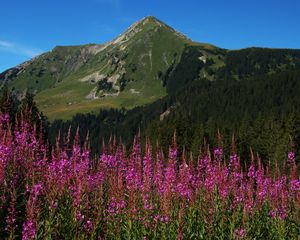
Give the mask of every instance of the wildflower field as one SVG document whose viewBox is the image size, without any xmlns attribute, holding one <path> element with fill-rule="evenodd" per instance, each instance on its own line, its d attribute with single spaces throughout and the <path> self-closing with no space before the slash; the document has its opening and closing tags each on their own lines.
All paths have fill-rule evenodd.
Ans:
<svg viewBox="0 0 300 240">
<path fill-rule="evenodd" d="M 233 148 L 230 156 L 225 156 L 221 144 L 211 150 L 207 146 L 205 151 L 201 151 L 197 157 L 184 152 L 178 156 L 175 136 L 167 157 L 161 150 L 153 151 L 148 141 L 143 152 L 138 136 L 129 152 L 124 146 L 113 141 L 103 146 L 103 154 L 98 158 L 92 158 L 89 151 L 88 142 L 81 148 L 77 136 L 71 146 L 66 138 L 64 147 L 59 143 L 50 150 L 43 140 L 42 134 L 24 120 L 11 127 L 8 120 L 9 115 L 0 115 L 0 239 L 213 239 L 300 239 L 300 182 L 294 151 L 287 152 L 287 163 L 283 170 L 278 168 L 272 171 L 255 155 L 249 156 L 248 167 L 239 157 Z"/>
</svg>

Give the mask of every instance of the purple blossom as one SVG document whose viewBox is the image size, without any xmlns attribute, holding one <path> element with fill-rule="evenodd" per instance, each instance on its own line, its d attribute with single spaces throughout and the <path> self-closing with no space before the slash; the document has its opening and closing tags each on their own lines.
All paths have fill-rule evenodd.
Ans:
<svg viewBox="0 0 300 240">
<path fill-rule="evenodd" d="M 127 183 L 127 188 L 130 189 L 134 190 L 135 189 L 140 189 L 142 185 L 141 180 L 137 172 L 134 168 L 130 168 L 132 169 L 128 169 L 126 172 L 125 178 Z"/>
<path fill-rule="evenodd" d="M 92 219 L 89 219 L 85 222 L 84 227 L 85 231 L 90 232 L 91 232 L 93 228 L 93 224 Z"/>
<path fill-rule="evenodd" d="M 274 218 L 278 218 L 282 220 L 283 220 L 287 218 L 287 214 L 285 210 L 283 208 L 279 207 L 280 208 L 277 208 L 270 212 L 270 214 L 271 218 L 276 219 Z"/>
<path fill-rule="evenodd" d="M 161 216 L 160 221 L 164 223 L 164 224 L 168 224 L 170 220 L 168 216 Z"/>
<path fill-rule="evenodd" d="M 294 179 L 290 181 L 290 186 L 291 190 L 296 192 L 299 191 L 300 191 L 300 179 Z"/>
<path fill-rule="evenodd" d="M 239 167 L 239 158 L 237 154 L 234 154 L 230 156 L 230 160 L 229 165 L 232 169 L 234 171 L 238 171 Z"/>
<path fill-rule="evenodd" d="M 156 163 L 155 170 L 153 178 L 153 182 L 155 186 L 158 190 L 159 193 L 162 193 L 164 189 L 163 184 L 163 177 L 164 179 L 163 170 L 162 155 L 160 151 L 158 154 L 157 152 L 157 159 Z"/>
<path fill-rule="evenodd" d="M 176 169 L 176 161 L 175 163 L 177 156 L 177 149 L 175 148 L 171 148 L 169 151 L 169 156 L 168 163 L 165 169 L 165 175 L 164 186 L 164 190 L 167 192 L 174 192 L 177 178 Z"/>
<path fill-rule="evenodd" d="M 34 222 L 30 220 L 28 221 L 23 224 L 22 235 L 22 240 L 30 240 L 35 239 L 36 233 L 36 227 Z"/>
<path fill-rule="evenodd" d="M 169 151 L 168 160 L 164 161 L 162 150 L 158 150 L 156 160 L 153 160 L 151 146 L 147 142 L 145 154 L 142 155 L 139 143 L 136 139 L 132 151 L 129 155 L 122 144 L 118 146 L 114 141 L 97 160 L 92 157 L 87 147 L 81 148 L 77 137 L 72 147 L 66 142 L 67 147 L 62 147 L 58 143 L 49 157 L 47 144 L 41 142 L 35 129 L 25 122 L 8 131 L 8 126 L 3 125 L 7 116 L 1 116 L 0 122 L 0 208 L 3 214 L 2 221 L 7 235 L 14 234 L 22 229 L 23 239 L 36 239 L 41 221 L 45 221 L 44 216 L 56 218 L 64 206 L 66 217 L 76 222 L 76 237 L 92 235 L 93 230 L 103 227 L 105 231 L 111 226 L 123 227 L 124 218 L 139 222 L 149 230 L 155 230 L 163 224 L 173 223 L 174 218 L 185 219 L 185 213 L 189 213 L 190 208 L 198 208 L 209 214 L 201 214 L 201 221 L 208 222 L 214 218 L 216 201 L 220 204 L 223 216 L 227 216 L 227 210 L 232 214 L 241 214 L 242 219 L 246 221 L 251 214 L 259 212 L 265 206 L 270 206 L 269 217 L 277 220 L 286 221 L 297 214 L 293 210 L 299 203 L 300 180 L 297 174 L 298 170 L 295 161 L 295 152 L 288 152 L 288 162 L 294 164 L 289 169 L 289 174 L 285 175 L 286 170 L 274 174 L 264 165 L 259 161 L 255 166 L 253 161 L 248 169 L 244 170 L 237 154 L 232 154 L 228 163 L 224 155 L 224 161 L 220 161 L 223 157 L 223 149 L 218 147 L 213 152 L 215 161 L 211 161 L 210 152 L 201 153 L 197 163 L 193 163 L 193 157 L 187 165 L 185 154 L 179 159 L 175 144 Z M 246 229 L 239 227 L 234 232 L 234 237 L 239 239 L 246 237 Z M 58 232 L 63 220 L 59 220 L 52 227 Z M 19 211 L 19 201 L 24 201 L 25 205 L 24 211 Z M 180 227 L 186 223 L 179 221 Z M 15 225 L 23 219 L 20 226 Z M 107 236 L 101 236 L 104 240 Z"/>
<path fill-rule="evenodd" d="M 6 230 L 9 231 L 13 231 L 11 230 L 15 227 L 16 219 L 16 211 L 14 206 L 12 206 L 8 208 L 8 215 L 6 219 Z"/>
<path fill-rule="evenodd" d="M 294 164 L 295 162 L 295 153 L 292 151 L 291 150 L 288 154 L 288 163 L 290 164 Z"/>
<path fill-rule="evenodd" d="M 113 196 L 108 206 L 108 210 L 107 210 L 110 215 L 115 215 L 119 214 L 125 209 L 127 205 L 125 200 L 122 199 L 118 200 L 114 197 Z"/>
<path fill-rule="evenodd" d="M 75 218 L 77 222 L 80 222 L 84 220 L 85 218 L 84 213 L 83 215 L 80 211 L 76 211 Z"/>
<path fill-rule="evenodd" d="M 221 147 L 217 147 L 219 148 L 214 149 L 214 155 L 215 159 L 220 161 L 222 158 L 223 153 L 223 149 Z"/>
<path fill-rule="evenodd" d="M 248 170 L 247 176 L 251 179 L 254 179 L 255 177 L 256 171 L 255 170 L 255 166 L 252 164 L 251 164 Z"/>
<path fill-rule="evenodd" d="M 117 165 L 117 161 L 115 156 L 113 155 L 102 154 L 100 160 L 101 161 L 105 164 L 106 164 L 107 167 L 112 168 L 116 167 Z"/>
<path fill-rule="evenodd" d="M 244 228 L 239 228 L 241 229 L 237 229 L 236 228 L 235 233 L 236 238 L 241 239 L 245 237 L 246 231 Z"/>
<path fill-rule="evenodd" d="M 148 192 L 151 188 L 151 185 L 153 177 L 152 163 L 151 150 L 149 145 L 147 143 L 146 150 L 146 154 L 143 161 L 143 166 L 144 174 L 143 178 L 144 186 L 144 190 Z"/>
<path fill-rule="evenodd" d="M 4 114 L 0 114 L 0 122 L 3 126 L 4 125 L 8 123 L 10 118 L 9 116 L 10 115 L 6 113 Z"/>
</svg>

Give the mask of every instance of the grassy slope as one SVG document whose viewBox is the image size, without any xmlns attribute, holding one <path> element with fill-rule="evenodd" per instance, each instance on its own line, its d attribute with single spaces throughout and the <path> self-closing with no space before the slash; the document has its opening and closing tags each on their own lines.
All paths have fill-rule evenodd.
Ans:
<svg viewBox="0 0 300 240">
<path fill-rule="evenodd" d="M 33 60 L 33 63 L 28 65 L 25 71 L 21 74 L 20 74 L 9 83 L 10 87 L 14 88 L 18 90 L 28 89 L 32 90 L 41 91 L 46 90 L 52 87 L 58 82 L 62 81 L 65 76 L 68 75 L 71 70 L 69 66 L 71 61 L 79 56 L 81 51 L 86 45 L 81 46 L 63 47 L 56 47 L 50 52 L 43 54 L 37 58 Z"/>
<path fill-rule="evenodd" d="M 119 108 L 124 107 L 129 109 L 137 106 L 146 104 L 151 102 L 166 95 L 166 91 L 158 77 L 158 71 L 166 71 L 172 62 L 177 63 L 179 60 L 185 44 L 190 41 L 174 35 L 170 29 L 163 27 L 158 30 L 156 23 L 150 21 L 147 25 L 144 26 L 142 31 L 136 34 L 127 44 L 125 52 L 120 51 L 119 47 L 111 46 L 96 55 L 77 71 L 66 78 L 61 82 L 56 84 L 54 88 L 47 89 L 37 94 L 36 99 L 38 105 L 46 114 L 50 120 L 57 119 L 69 119 L 75 114 L 96 111 L 102 108 Z M 106 97 L 101 99 L 89 100 L 84 97 L 96 86 L 81 82 L 78 79 L 97 71 L 107 74 L 113 69 L 107 63 L 106 55 L 112 56 L 117 54 L 119 56 L 125 54 L 125 67 L 126 71 L 125 78 L 133 80 L 128 82 L 124 91 L 117 96 Z M 136 65 L 136 71 L 132 72 L 131 69 L 132 65 Z M 133 88 L 137 93 L 130 93 Z"/>
<path fill-rule="evenodd" d="M 77 113 L 97 112 L 100 108 L 119 108 L 123 107 L 129 109 L 138 106 L 150 103 L 162 97 L 166 96 L 167 92 L 159 75 L 159 73 L 165 74 L 171 67 L 175 68 L 180 61 L 181 57 L 186 45 L 192 45 L 200 47 L 203 53 L 214 58 L 214 52 L 217 48 L 208 44 L 195 43 L 179 35 L 173 29 L 153 18 L 149 18 L 146 22 L 140 22 L 138 26 L 141 30 L 129 37 L 129 40 L 121 44 L 112 44 L 96 54 L 90 54 L 89 49 L 90 45 L 63 47 L 57 47 L 50 52 L 46 53 L 35 59 L 24 69 L 26 70 L 10 81 L 10 87 L 14 88 L 20 91 L 27 89 L 37 92 L 35 99 L 40 109 L 48 116 L 50 120 L 59 119 L 69 119 Z M 85 97 L 95 88 L 95 84 L 79 81 L 83 78 L 96 72 L 110 76 L 120 73 L 118 68 L 110 62 L 116 56 L 124 62 L 126 86 L 124 90 L 117 96 L 112 96 L 91 100 Z M 214 59 L 217 63 L 219 59 Z"/>
</svg>

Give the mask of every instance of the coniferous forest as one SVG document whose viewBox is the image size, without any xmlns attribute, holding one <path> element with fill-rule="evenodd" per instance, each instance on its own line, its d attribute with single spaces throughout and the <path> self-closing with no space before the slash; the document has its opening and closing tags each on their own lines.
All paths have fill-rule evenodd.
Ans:
<svg viewBox="0 0 300 240">
<path fill-rule="evenodd" d="M 58 131 L 62 136 L 67 135 L 69 129 L 73 137 L 78 127 L 82 144 L 88 132 L 93 153 L 101 153 L 101 140 L 120 139 L 128 146 L 132 144 L 134 136 L 140 131 L 144 140 L 146 135 L 155 146 L 157 140 L 165 152 L 171 144 L 172 136 L 175 130 L 180 151 L 184 149 L 197 154 L 203 143 L 216 145 L 216 136 L 218 132 L 222 135 L 223 143 L 231 144 L 233 138 L 238 144 L 238 151 L 243 157 L 248 158 L 251 148 L 262 156 L 265 161 L 271 161 L 271 165 L 284 163 L 287 150 L 290 144 L 294 145 L 295 149 L 299 149 L 300 97 L 300 60 L 295 61 L 293 65 L 282 70 L 274 63 L 283 62 L 287 53 L 282 50 L 259 49 L 255 48 L 229 54 L 226 60 L 226 67 L 221 68 L 215 73 L 217 80 L 213 81 L 203 78 L 197 77 L 198 71 L 206 66 L 192 65 L 184 59 L 192 60 L 193 56 L 183 58 L 184 62 L 179 65 L 177 70 L 172 70 L 165 82 L 185 81 L 178 87 L 169 87 L 169 95 L 151 104 L 129 110 L 103 110 L 96 114 L 79 114 L 68 121 L 54 121 L 50 127 L 50 140 L 53 144 Z M 300 59 L 300 51 L 285 50 L 290 54 Z M 258 63 L 261 66 L 258 71 L 254 69 Z M 252 63 L 246 59 L 255 56 Z M 189 69 L 190 77 L 185 69 Z M 225 150 L 229 152 L 229 148 Z"/>
</svg>

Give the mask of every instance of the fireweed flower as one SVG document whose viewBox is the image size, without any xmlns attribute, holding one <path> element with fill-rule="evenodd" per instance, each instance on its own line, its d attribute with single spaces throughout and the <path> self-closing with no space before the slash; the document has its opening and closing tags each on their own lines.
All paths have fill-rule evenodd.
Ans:
<svg viewBox="0 0 300 240">
<path fill-rule="evenodd" d="M 85 223 L 84 226 L 85 231 L 87 232 L 91 232 L 93 228 L 93 224 L 92 219 L 89 218 Z"/>
<path fill-rule="evenodd" d="M 189 200 L 191 197 L 191 189 L 190 187 L 193 176 L 192 177 L 191 171 L 188 165 L 187 166 L 185 155 L 183 154 L 182 162 L 179 168 L 179 177 L 177 187 L 177 191 L 179 192 L 180 196 L 184 198 Z"/>
<path fill-rule="evenodd" d="M 98 172 L 94 174 L 90 174 L 88 177 L 88 181 L 87 179 L 89 188 L 92 192 L 92 190 L 97 188 L 97 187 L 101 186 L 101 185 L 103 182 L 105 178 L 103 172 Z"/>
<path fill-rule="evenodd" d="M 230 188 L 229 190 L 229 171 L 227 167 L 226 166 L 224 167 L 216 167 L 216 184 L 218 188 L 219 192 L 220 195 L 222 199 L 224 199 L 228 196 Z"/>
<path fill-rule="evenodd" d="M 217 147 L 213 152 L 215 159 L 211 160 L 209 150 L 198 157 L 198 163 L 193 163 L 193 158 L 187 163 L 184 154 L 181 159 L 177 157 L 177 149 L 175 144 L 170 148 L 168 159 L 165 164 L 162 151 L 158 150 L 156 154 L 156 161 L 153 160 L 151 146 L 147 142 L 145 154 L 142 155 L 139 143 L 135 140 L 133 151 L 128 155 L 122 143 L 119 147 L 114 143 L 97 159 L 91 158 L 88 148 L 81 149 L 77 139 L 72 146 L 62 147 L 57 143 L 49 157 L 47 144 L 42 143 L 38 137 L 35 129 L 26 123 L 18 124 L 15 129 L 9 129 L 5 124 L 9 122 L 0 115 L 0 208 L 5 234 L 15 234 L 22 230 L 23 239 L 35 239 L 42 229 L 39 221 L 47 222 L 46 216 L 57 218 L 56 214 L 66 214 L 66 219 L 72 219 L 76 224 L 78 236 L 89 235 L 94 230 L 105 232 L 128 217 L 140 223 L 149 230 L 157 230 L 163 224 L 173 224 L 174 214 L 178 206 L 183 203 L 184 208 L 197 208 L 203 209 L 209 216 L 201 215 L 201 221 L 209 222 L 216 212 L 215 207 L 216 199 L 220 200 L 222 215 L 226 216 L 228 211 L 233 214 L 241 214 L 245 223 L 265 206 L 268 206 L 269 216 L 271 223 L 273 219 L 287 221 L 295 216 L 293 209 L 299 204 L 300 194 L 300 181 L 297 170 L 294 151 L 287 154 L 288 161 L 293 164 L 288 176 L 278 172 L 274 177 L 259 161 L 257 166 L 252 162 L 248 169 L 244 172 L 237 154 L 232 154 L 229 163 L 215 160 L 223 159 L 223 150 Z M 246 229 L 238 227 L 234 232 L 234 237 L 238 239 L 246 237 Z M 55 232 L 59 231 L 65 222 L 62 218 L 51 227 Z M 20 211 L 19 199 L 23 196 L 26 200 L 24 209 Z M 110 238 L 104 235 L 103 239 Z M 63 212 L 61 207 L 66 207 Z M 182 159 L 181 164 L 177 165 Z M 122 224 L 118 225 L 123 228 Z"/>
<path fill-rule="evenodd" d="M 160 150 L 159 152 L 158 150 L 157 154 L 155 168 L 153 179 L 153 182 L 155 186 L 159 193 L 162 193 L 164 189 L 163 186 L 163 176 L 164 178 L 163 171 L 163 156 Z"/>
<path fill-rule="evenodd" d="M 211 164 L 208 164 L 207 168 L 206 169 L 206 176 L 204 184 L 205 187 L 208 192 L 212 192 L 214 191 L 214 187 L 216 182 L 216 177 L 215 179 L 216 173 L 216 167 Z"/>
<path fill-rule="evenodd" d="M 241 239 L 245 237 L 246 231 L 244 228 L 239 228 L 241 229 L 236 229 L 235 232 L 235 236 L 237 239 Z"/>
<path fill-rule="evenodd" d="M 295 153 L 292 151 L 291 150 L 288 154 L 288 163 L 292 165 L 293 164 L 295 163 Z"/>
<path fill-rule="evenodd" d="M 126 201 L 122 199 L 118 200 L 114 197 L 112 197 L 108 206 L 108 210 L 107 210 L 109 214 L 110 216 L 111 214 L 111 216 L 120 214 L 126 207 L 127 206 Z"/>
<path fill-rule="evenodd" d="M 142 181 L 142 164 L 141 153 L 141 149 L 139 141 L 139 137 L 137 138 L 135 138 L 134 141 L 133 147 L 129 160 L 128 164 L 131 169 L 135 172 L 135 184 L 138 186 L 136 187 L 141 187 Z"/>
<path fill-rule="evenodd" d="M 300 188 L 300 179 L 294 179 L 290 181 L 290 189 L 293 191 L 297 192 L 297 190 L 299 194 Z"/>
<path fill-rule="evenodd" d="M 250 179 L 254 179 L 255 177 L 255 175 L 256 173 L 254 164 L 252 163 L 249 168 L 248 171 L 247 175 Z"/>
<path fill-rule="evenodd" d="M 127 188 L 130 190 L 134 190 L 139 189 L 141 188 L 141 184 L 139 176 L 137 172 L 137 171 L 133 168 L 126 170 L 125 180 L 126 178 Z"/>
<path fill-rule="evenodd" d="M 4 184 L 3 183 L 5 179 L 5 169 L 7 165 L 8 161 L 12 156 L 12 153 L 9 147 L 1 145 L 0 146 L 0 184 Z"/>
<path fill-rule="evenodd" d="M 8 123 L 9 123 L 10 116 L 8 115 L 10 114 L 5 113 L 7 114 L 0 114 L 0 126 L 3 125 L 7 124 Z"/>
<path fill-rule="evenodd" d="M 153 210 L 154 207 L 153 206 L 151 203 L 149 194 L 144 194 L 143 197 L 144 208 L 145 210 L 149 210 L 149 211 Z"/>
<path fill-rule="evenodd" d="M 165 189 L 166 193 L 174 192 L 174 189 L 177 177 L 176 174 L 176 167 L 177 153 L 177 149 L 176 147 L 174 148 L 170 148 L 169 153 L 168 163 L 165 169 L 165 182 L 164 180 Z"/>
<path fill-rule="evenodd" d="M 177 191 L 179 192 L 180 196 L 184 198 L 189 200 L 191 197 L 191 192 L 189 188 L 186 184 L 187 183 L 179 183 L 177 186 Z"/>
<path fill-rule="evenodd" d="M 31 240 L 35 239 L 36 233 L 36 227 L 35 223 L 31 220 L 28 221 L 23 224 L 22 235 L 22 240 Z"/>
<path fill-rule="evenodd" d="M 286 211 L 281 207 L 277 207 L 279 208 L 275 208 L 274 210 L 270 211 L 270 214 L 271 218 L 275 219 L 276 218 L 283 220 L 286 219 L 287 215 Z"/>
<path fill-rule="evenodd" d="M 149 144 L 147 144 L 146 147 L 146 154 L 143 161 L 143 171 L 144 173 L 143 178 L 143 182 L 144 190 L 147 192 L 149 192 L 151 188 L 152 179 L 153 177 L 152 164 L 151 149 Z"/>
<path fill-rule="evenodd" d="M 160 221 L 165 224 L 168 224 L 170 220 L 168 216 L 161 216 Z"/>
<path fill-rule="evenodd" d="M 16 221 L 16 212 L 15 207 L 16 206 L 12 205 L 7 209 L 8 215 L 6 219 L 6 231 L 12 231 L 14 229 Z M 14 199 L 13 204 L 15 204 L 15 200 Z"/>
<path fill-rule="evenodd" d="M 84 214 L 83 214 L 79 211 L 77 210 L 75 213 L 75 217 L 76 221 L 80 222 L 84 220 L 85 217 Z"/>
<path fill-rule="evenodd" d="M 253 184 L 251 182 L 247 182 L 249 183 L 246 183 L 246 187 L 245 200 L 245 204 L 244 208 L 246 211 L 246 213 L 252 213 L 253 208 L 254 204 L 253 189 Z"/>
<path fill-rule="evenodd" d="M 39 195 L 42 194 L 43 190 L 43 183 L 40 182 L 32 186 L 31 191 L 32 198 L 34 202 L 37 201 Z"/>
<path fill-rule="evenodd" d="M 106 164 L 107 167 L 112 168 L 116 167 L 117 165 L 116 157 L 113 155 L 102 154 L 100 160 L 101 161 L 105 164 Z"/>
<path fill-rule="evenodd" d="M 196 176 L 194 180 L 194 185 L 196 188 L 200 188 L 204 181 L 206 176 L 206 169 L 208 165 L 209 161 L 209 157 L 208 155 L 204 155 L 206 156 L 199 157 L 198 163 L 196 169 Z"/>
<path fill-rule="evenodd" d="M 219 161 L 222 159 L 223 151 L 224 150 L 220 147 L 216 148 L 214 150 L 214 158 Z"/>
<path fill-rule="evenodd" d="M 229 165 L 233 171 L 238 171 L 239 169 L 239 158 L 237 154 L 234 154 L 230 156 L 230 160 Z"/>
</svg>

